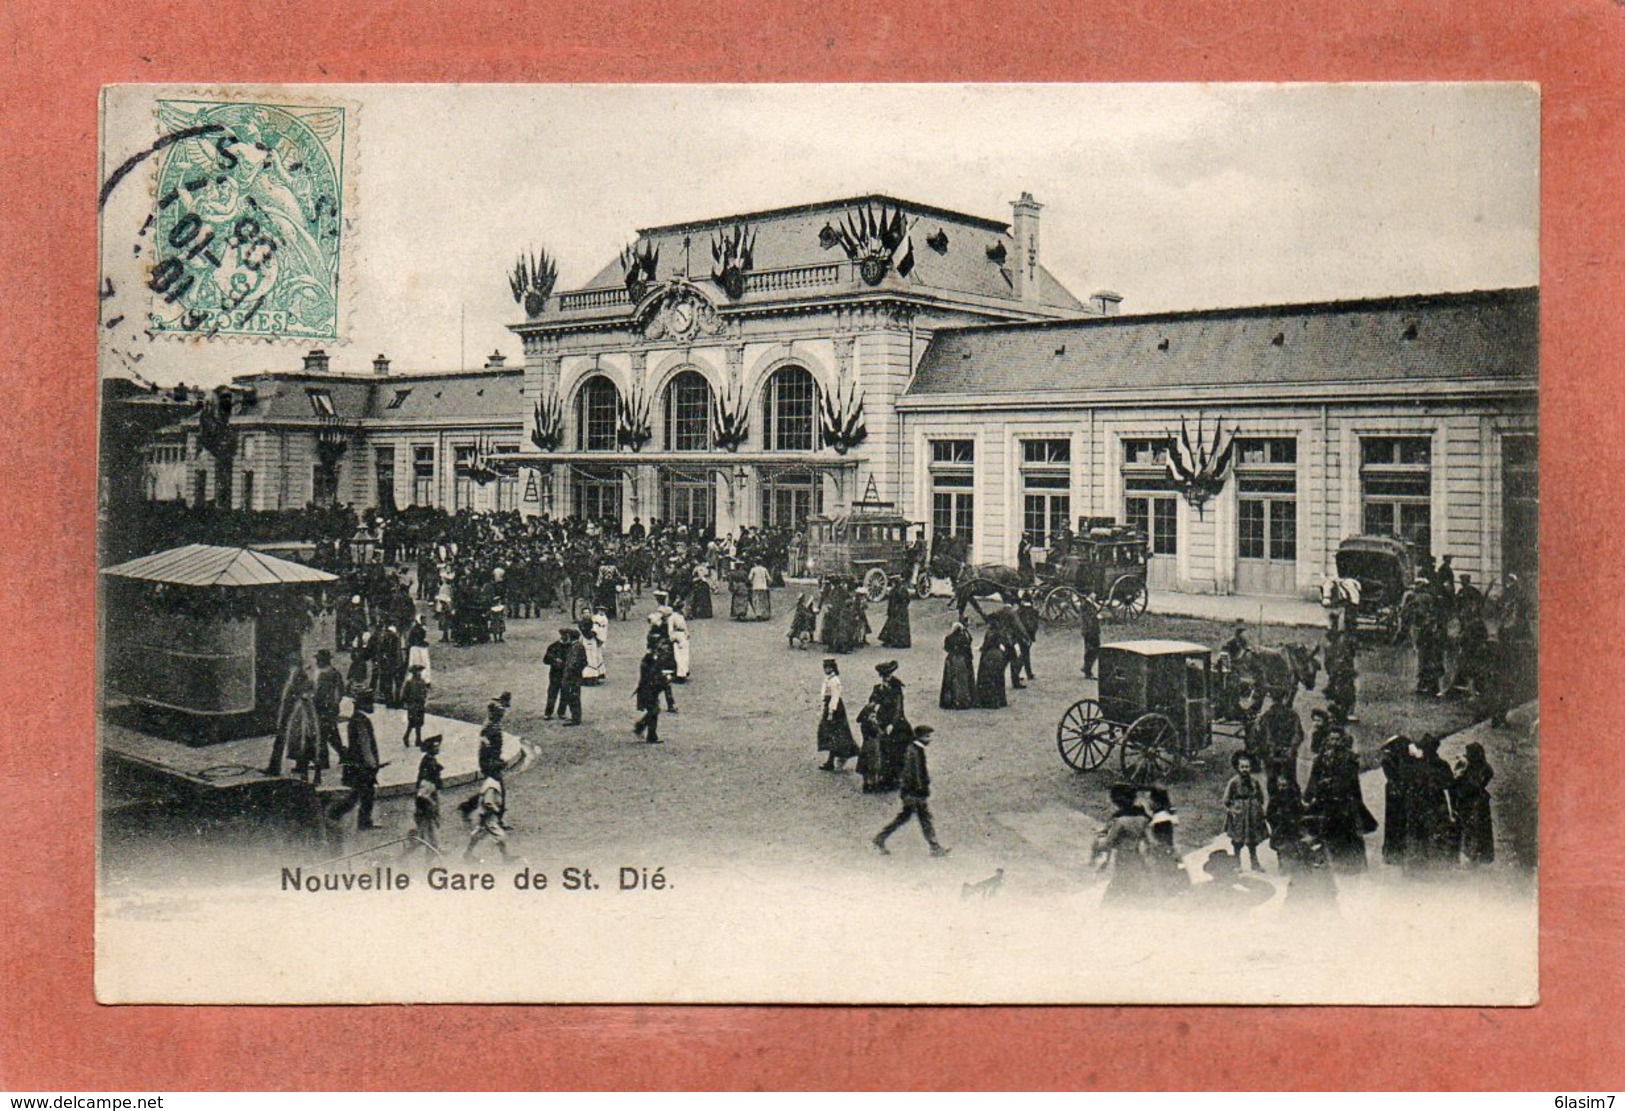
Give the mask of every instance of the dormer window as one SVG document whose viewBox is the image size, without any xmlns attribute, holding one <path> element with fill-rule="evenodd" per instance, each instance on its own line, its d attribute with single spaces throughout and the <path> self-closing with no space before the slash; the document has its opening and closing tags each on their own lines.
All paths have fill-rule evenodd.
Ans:
<svg viewBox="0 0 1625 1111">
<path fill-rule="evenodd" d="M 387 409 L 393 410 L 401 408 L 412 393 L 412 389 L 398 389 L 386 406 Z"/>
<path fill-rule="evenodd" d="M 325 416 L 330 417 L 337 415 L 333 404 L 331 392 L 325 389 L 308 389 L 307 392 L 313 412 L 318 416 Z"/>
</svg>

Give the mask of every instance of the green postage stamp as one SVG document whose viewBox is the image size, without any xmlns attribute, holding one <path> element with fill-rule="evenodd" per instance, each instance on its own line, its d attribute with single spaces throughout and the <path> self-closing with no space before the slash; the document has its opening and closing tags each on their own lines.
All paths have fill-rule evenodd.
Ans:
<svg viewBox="0 0 1625 1111">
<path fill-rule="evenodd" d="M 344 186 L 347 115 L 345 107 L 162 99 L 156 104 L 161 138 L 150 240 L 151 331 L 155 333 L 336 340 L 339 336 L 341 281 L 345 235 Z"/>
</svg>

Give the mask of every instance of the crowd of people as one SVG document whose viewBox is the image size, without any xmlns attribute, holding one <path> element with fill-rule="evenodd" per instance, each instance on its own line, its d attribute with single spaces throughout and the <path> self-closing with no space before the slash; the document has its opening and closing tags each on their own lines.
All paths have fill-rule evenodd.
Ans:
<svg viewBox="0 0 1625 1111">
<path fill-rule="evenodd" d="M 620 528 L 580 519 L 523 518 L 513 513 L 426 513 L 358 522 L 362 540 L 350 552 L 377 551 L 381 558 L 344 561 L 335 624 L 349 666 L 341 673 L 330 651 L 318 652 L 314 669 L 290 659 L 268 774 L 280 775 L 285 761 L 314 785 L 337 762 L 348 792 L 330 818 L 357 811 L 360 828 L 370 828 L 380 751 L 370 723 L 375 704 L 406 711 L 403 747 L 421 752 L 413 836 L 437 849 L 441 738 L 423 736 L 434 680 L 426 607 L 438 619 L 441 645 L 502 639 L 508 621 L 570 615 L 540 659 L 547 679 L 543 720 L 582 724 L 582 691 L 609 678 L 603 648 L 647 592 L 654 597 L 632 697 L 638 739 L 661 745 L 660 717 L 678 711 L 674 692 L 692 673 L 689 621 L 713 617 L 712 592 L 726 589 L 732 620 L 771 621 L 773 587 L 784 585 L 786 538 L 751 528 L 721 539 L 657 521 Z M 1353 726 L 1358 723 L 1360 639 L 1352 614 L 1334 606 L 1323 646 L 1326 704 L 1310 711 L 1308 735 L 1291 698 L 1275 693 L 1246 709 L 1244 740 L 1217 799 L 1231 851 L 1211 854 L 1203 899 L 1252 900 L 1265 845 L 1297 898 L 1325 897 L 1337 879 L 1367 869 L 1366 839 L 1382 831 L 1382 860 L 1413 874 L 1491 863 L 1495 852 L 1488 791 L 1494 775 L 1481 744 L 1471 744 L 1454 768 L 1440 758 L 1438 737 L 1395 735 L 1380 747 L 1386 786 L 1381 820 L 1363 802 Z M 864 794 L 898 794 L 902 810 L 873 840 L 879 852 L 902 823 L 918 821 L 932 854 L 942 854 L 929 804 L 928 750 L 934 730 L 909 721 L 899 661 L 883 660 L 862 706 L 848 707 L 840 658 L 874 641 L 890 650 L 912 648 L 909 584 L 892 578 L 879 633 L 871 627 L 867 592 L 852 577 L 832 576 L 798 597 L 786 633 L 792 647 L 825 647 L 817 745 L 823 771 L 840 772 L 855 761 Z M 1447 557 L 1417 580 L 1404 616 L 1416 650 L 1416 694 L 1476 699 L 1495 722 L 1524 690 L 1535 649 L 1531 602 L 1511 577 L 1493 615 L 1470 576 L 1453 574 Z M 1042 626 L 1031 591 L 1023 590 L 987 613 L 979 647 L 965 623 L 955 621 L 945 637 L 937 705 L 943 710 L 1000 709 L 1035 677 L 1032 648 Z M 1190 888 L 1177 841 L 1179 819 L 1166 786 L 1113 784 L 1110 816 L 1095 845 L 1096 862 L 1113 873 L 1107 893 L 1114 900 L 1179 894 Z M 487 841 L 506 853 L 501 720 L 507 706 L 494 703 L 480 751 L 481 788 L 469 801 L 471 852 Z M 1084 599 L 1082 673 L 1092 679 L 1100 646 L 1099 603 Z M 1251 650 L 1240 627 L 1220 651 L 1235 660 Z M 340 702 L 346 697 L 355 706 L 342 736 Z M 1308 776 L 1300 782 L 1300 753 L 1308 746 Z"/>
</svg>

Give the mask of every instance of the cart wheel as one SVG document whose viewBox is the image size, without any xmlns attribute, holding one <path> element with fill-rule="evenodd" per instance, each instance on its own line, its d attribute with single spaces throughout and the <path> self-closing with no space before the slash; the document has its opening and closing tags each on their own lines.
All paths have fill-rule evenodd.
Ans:
<svg viewBox="0 0 1625 1111">
<path fill-rule="evenodd" d="M 1109 756 L 1114 745 L 1117 727 L 1106 719 L 1097 701 L 1089 698 L 1074 703 L 1065 713 L 1057 726 L 1057 745 L 1063 760 L 1075 771 L 1087 771 L 1101 766 Z"/>
<path fill-rule="evenodd" d="M 930 597 L 932 588 L 932 579 L 929 571 L 920 571 L 914 581 L 914 593 L 917 598 L 923 600 Z"/>
<path fill-rule="evenodd" d="M 1042 603 L 1041 616 L 1048 622 L 1059 624 L 1074 624 L 1078 621 L 1081 607 L 1080 595 L 1073 587 L 1062 585 L 1054 588 L 1045 594 Z"/>
<path fill-rule="evenodd" d="M 1109 592 L 1108 602 L 1115 612 L 1128 619 L 1136 618 L 1147 610 L 1148 594 L 1144 580 L 1139 578 L 1125 577 L 1114 582 Z"/>
<path fill-rule="evenodd" d="M 1136 719 L 1124 732 L 1120 740 L 1121 766 L 1126 779 L 1137 784 L 1147 784 L 1166 780 L 1183 765 L 1183 756 L 1172 720 L 1161 714 L 1147 713 Z"/>
<path fill-rule="evenodd" d="M 873 567 L 864 576 L 863 583 L 868 599 L 873 603 L 879 603 L 884 601 L 888 592 L 889 583 L 886 571 L 879 567 Z"/>
</svg>

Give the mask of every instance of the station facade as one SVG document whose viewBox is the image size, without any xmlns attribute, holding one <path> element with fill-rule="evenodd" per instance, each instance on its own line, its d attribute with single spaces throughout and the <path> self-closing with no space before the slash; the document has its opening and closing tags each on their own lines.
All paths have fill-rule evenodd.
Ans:
<svg viewBox="0 0 1625 1111">
<path fill-rule="evenodd" d="M 903 504 L 939 534 L 951 530 L 968 540 L 973 562 L 1012 563 L 1023 532 L 1041 551 L 1056 531 L 1084 517 L 1116 517 L 1149 535 L 1151 588 L 1205 593 L 1304 596 L 1316 594 L 1344 537 L 1368 534 L 1400 537 L 1481 580 L 1536 567 L 1538 506 L 1537 445 L 1538 295 L 1532 288 L 1361 301 L 1133 316 L 1052 324 L 941 330 L 935 335 L 900 406 Z M 1199 451 L 1236 439 L 1225 483 L 1201 505 L 1186 499 L 1166 467 L 1170 441 L 1184 428 Z"/>
<path fill-rule="evenodd" d="M 1081 301 L 1057 281 L 1040 262 L 1040 204 L 1024 193 L 1006 223 L 876 195 L 646 229 L 586 286 L 527 305 L 527 320 L 511 327 L 524 344 L 526 413 L 537 436 L 523 458 L 547 473 L 542 510 L 629 521 L 656 518 L 725 533 L 743 526 L 797 527 L 809 514 L 834 511 L 861 496 L 895 502 L 901 492 L 898 409 L 922 354 L 936 329 L 965 324 L 1068 319 L 1116 311 L 1115 293 Z"/>
</svg>

